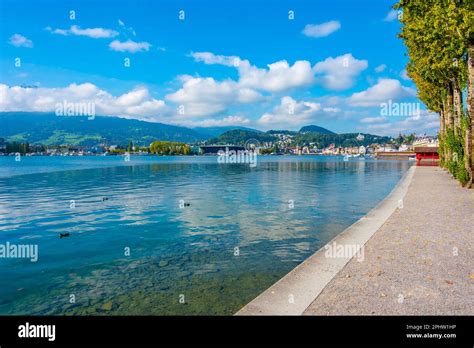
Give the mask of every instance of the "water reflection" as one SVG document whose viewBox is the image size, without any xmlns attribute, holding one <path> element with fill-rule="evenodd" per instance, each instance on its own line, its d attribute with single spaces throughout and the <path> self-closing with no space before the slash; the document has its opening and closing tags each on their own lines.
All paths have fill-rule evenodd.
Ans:
<svg viewBox="0 0 474 348">
<path fill-rule="evenodd" d="M 409 166 L 406 162 L 360 161 L 345 162 L 329 158 L 279 159 L 262 159 L 254 169 L 245 164 L 219 165 L 212 158 L 161 160 L 156 163 L 65 171 L 61 158 L 49 164 L 63 170 L 0 178 L 0 242 L 39 243 L 40 259 L 35 265 L 18 259 L 1 259 L 0 314 L 230 314 L 271 284 L 352 223 L 364 215 L 389 193 Z M 176 306 L 176 295 L 185 290 L 190 297 L 188 306 Z M 67 300 L 71 291 L 83 300 L 72 306 Z M 59 239 L 58 234 L 71 233 L 69 238 Z M 130 256 L 124 256 L 124 248 L 130 248 Z M 84 157 L 84 166 L 90 165 Z"/>
</svg>

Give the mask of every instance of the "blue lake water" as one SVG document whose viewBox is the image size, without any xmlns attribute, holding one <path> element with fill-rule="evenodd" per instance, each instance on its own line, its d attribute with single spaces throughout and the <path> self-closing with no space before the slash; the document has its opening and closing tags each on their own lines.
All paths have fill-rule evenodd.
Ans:
<svg viewBox="0 0 474 348">
<path fill-rule="evenodd" d="M 33 263 L 28 259 L 0 258 L 0 314 L 120 315 L 175 314 L 232 314 L 377 205 L 394 187 L 410 166 L 409 162 L 350 159 L 347 163 L 340 157 L 306 156 L 260 156 L 256 167 L 252 168 L 247 164 L 218 164 L 215 157 L 145 157 L 132 157 L 129 163 L 122 157 L 24 157 L 17 163 L 13 157 L 0 157 L 0 244 L 33 244 L 38 246 L 38 261 Z M 70 233 L 68 238 L 59 238 L 60 233 Z"/>
</svg>

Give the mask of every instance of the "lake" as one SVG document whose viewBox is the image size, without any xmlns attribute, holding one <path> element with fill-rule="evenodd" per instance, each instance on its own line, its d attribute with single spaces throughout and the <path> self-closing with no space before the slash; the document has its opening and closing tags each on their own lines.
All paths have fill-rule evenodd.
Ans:
<svg viewBox="0 0 474 348">
<path fill-rule="evenodd" d="M 374 207 L 387 196 L 410 166 L 410 162 L 351 159 L 345 163 L 342 157 L 320 156 L 259 156 L 255 168 L 245 164 L 217 164 L 217 157 L 168 157 L 134 156 L 126 163 L 123 157 L 23 157 L 17 163 L 14 157 L 0 157 L 0 243 L 37 245 L 39 259 L 35 262 L 25 258 L 0 258 L 0 315 L 209 315 L 234 313 Z"/>
</svg>

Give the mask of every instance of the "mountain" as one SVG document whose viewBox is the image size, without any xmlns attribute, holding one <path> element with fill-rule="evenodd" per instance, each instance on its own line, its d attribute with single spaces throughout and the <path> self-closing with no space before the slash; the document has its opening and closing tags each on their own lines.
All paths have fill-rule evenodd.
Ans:
<svg viewBox="0 0 474 348">
<path fill-rule="evenodd" d="M 299 133 L 297 131 L 281 130 L 270 130 L 265 133 L 272 134 L 278 134 L 291 135 L 295 135 Z"/>
<path fill-rule="evenodd" d="M 217 127 L 199 127 L 191 128 L 200 134 L 202 134 L 207 139 L 217 137 L 226 132 L 234 130 L 241 130 L 253 132 L 261 132 L 261 131 L 254 129 L 245 127 L 237 126 L 221 126 Z"/>
<path fill-rule="evenodd" d="M 335 133 L 325 128 L 314 125 L 303 126 L 299 131 L 299 133 L 305 133 L 312 132 L 310 133 L 329 134 L 335 134 Z"/>
<path fill-rule="evenodd" d="M 388 143 L 391 139 L 391 137 L 373 135 L 371 134 L 361 134 L 364 136 L 361 140 L 359 133 L 329 134 L 324 134 L 309 132 L 304 133 L 298 133 L 292 140 L 293 144 L 301 146 L 313 144 L 315 146 L 319 148 L 324 148 L 329 146 L 332 144 L 337 147 L 342 146 L 340 147 L 367 146 L 374 143 L 381 144 Z"/>
<path fill-rule="evenodd" d="M 323 134 L 319 132 L 312 132 L 308 131 L 300 132 L 296 132 L 281 130 L 272 130 L 265 132 L 257 132 L 241 130 L 234 130 L 226 132 L 217 137 L 208 140 L 205 144 L 212 144 L 221 145 L 225 144 L 244 145 L 250 139 L 254 139 L 262 144 L 268 142 L 276 143 L 279 139 L 276 134 L 283 134 L 291 137 L 291 144 L 294 146 L 305 146 L 309 145 L 321 148 L 327 147 L 333 144 L 337 147 L 361 146 L 362 145 L 366 146 L 375 143 L 386 143 L 390 141 L 390 137 L 379 136 L 370 134 L 361 134 L 364 136 L 361 138 L 359 133 L 353 133 L 337 134 L 316 126 L 307 126 L 310 127 L 316 127 L 331 133 Z M 303 129 L 309 129 L 303 126 Z M 317 128 L 308 128 L 312 130 Z"/>
<path fill-rule="evenodd" d="M 202 141 L 212 137 L 218 136 L 225 132 L 240 127 L 203 127 L 192 129 L 178 126 L 114 117 L 96 117 L 91 121 L 87 117 L 57 116 L 53 113 L 15 112 L 2 112 L 0 116 L 0 136 L 9 141 L 14 141 L 54 145 L 63 144 L 88 146 L 103 143 L 110 145 L 121 145 L 128 144 L 131 140 L 135 145 L 147 146 L 153 141 L 158 140 L 177 141 L 190 143 Z"/>
<path fill-rule="evenodd" d="M 391 138 L 365 134 L 362 140 L 357 139 L 358 133 L 336 134 L 324 128 L 312 125 L 304 127 L 298 132 L 282 130 L 273 130 L 266 132 L 243 127 L 200 127 L 192 129 L 178 126 L 114 117 L 95 117 L 92 121 L 86 117 L 68 116 L 57 116 L 53 113 L 9 112 L 2 112 L 0 116 L 0 137 L 5 139 L 9 142 L 27 142 L 31 144 L 56 145 L 61 144 L 91 146 L 103 143 L 109 145 L 127 145 L 131 140 L 135 145 L 146 146 L 156 140 L 195 143 L 204 141 L 208 144 L 225 144 L 244 145 L 248 140 L 253 139 L 260 143 L 275 142 L 279 139 L 276 134 L 285 134 L 292 137 L 292 145 L 305 145 L 314 144 L 319 147 L 326 147 L 333 143 L 337 146 L 356 146 L 387 142 Z"/>
<path fill-rule="evenodd" d="M 231 130 L 224 133 L 217 137 L 208 140 L 205 144 L 210 144 L 223 145 L 227 144 L 240 145 L 244 145 L 249 139 L 256 140 L 261 143 L 268 142 L 272 142 L 277 140 L 277 137 L 271 134 L 259 131 L 253 131 L 238 129 L 234 130 Z"/>
</svg>

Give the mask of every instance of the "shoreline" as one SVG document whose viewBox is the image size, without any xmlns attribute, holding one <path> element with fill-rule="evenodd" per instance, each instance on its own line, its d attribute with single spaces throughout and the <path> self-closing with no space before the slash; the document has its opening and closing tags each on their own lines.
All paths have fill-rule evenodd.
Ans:
<svg viewBox="0 0 474 348">
<path fill-rule="evenodd" d="M 364 263 L 352 259 L 325 288 L 303 315 L 472 315 L 474 300 L 472 293 L 474 274 L 472 267 L 474 263 L 474 227 L 473 223 L 474 211 L 474 191 L 463 187 L 443 168 L 428 166 L 417 167 L 408 191 L 403 200 L 403 209 L 397 209 L 366 244 Z"/>
<path fill-rule="evenodd" d="M 312 255 L 238 311 L 235 315 L 302 315 L 326 287 L 355 256 L 354 254 L 342 257 L 325 257 L 325 247 L 322 247 Z M 360 246 L 364 246 L 397 209 L 399 205 L 399 201 L 404 199 L 417 167 L 411 166 L 387 197 L 364 216 L 328 242 L 325 246 L 333 244 L 358 246 L 360 252 Z"/>
</svg>

